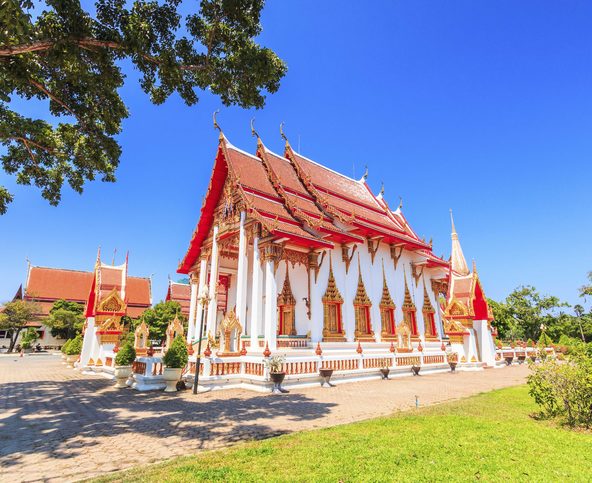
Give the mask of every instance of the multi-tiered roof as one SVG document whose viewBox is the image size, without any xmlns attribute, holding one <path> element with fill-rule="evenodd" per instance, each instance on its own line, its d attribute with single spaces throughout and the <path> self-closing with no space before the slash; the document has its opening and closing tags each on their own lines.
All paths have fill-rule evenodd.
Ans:
<svg viewBox="0 0 592 483">
<path fill-rule="evenodd" d="M 419 238 L 409 225 L 400 207 L 396 211 L 391 210 L 382 195 L 374 196 L 365 179 L 355 180 L 323 166 L 294 151 L 287 140 L 283 156 L 272 152 L 258 139 L 256 154 L 252 155 L 233 146 L 224 135 L 220 134 L 219 144 L 207 193 L 202 206 L 200 218 L 185 256 L 177 269 L 181 273 L 188 273 L 198 258 L 214 222 L 215 211 L 225 193 L 231 192 L 249 217 L 260 222 L 265 234 L 309 249 L 322 248 L 333 248 L 335 244 L 352 243 L 361 243 L 365 240 L 376 240 L 413 251 L 422 256 L 427 266 L 448 267 L 448 263 L 432 253 L 431 244 Z"/>
</svg>

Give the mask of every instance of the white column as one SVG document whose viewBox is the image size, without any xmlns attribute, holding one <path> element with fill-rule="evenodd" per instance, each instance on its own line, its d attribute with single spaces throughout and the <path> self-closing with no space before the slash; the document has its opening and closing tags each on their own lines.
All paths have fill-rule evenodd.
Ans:
<svg viewBox="0 0 592 483">
<path fill-rule="evenodd" d="M 252 294 L 250 312 L 250 344 L 251 350 L 256 351 L 260 350 L 258 343 L 259 329 L 259 321 L 262 315 L 262 272 L 260 260 L 259 246 L 258 245 L 259 240 L 257 236 L 253 236 L 253 253 L 252 288 L 251 286 Z"/>
<path fill-rule="evenodd" d="M 217 310 L 217 297 L 218 273 L 218 265 L 219 259 L 217 238 L 218 232 L 218 226 L 215 226 L 213 230 L 213 235 L 212 254 L 210 271 L 209 292 L 211 299 L 208 307 L 207 320 L 207 325 L 206 334 L 210 334 L 215 337 Z"/>
<path fill-rule="evenodd" d="M 199 284 L 198 282 L 196 301 L 195 317 L 193 323 L 194 327 L 193 332 L 194 339 L 198 340 L 200 335 L 199 333 L 201 322 L 202 315 L 204 310 L 204 307 L 198 299 L 199 295 L 202 291 L 207 282 L 207 256 L 202 255 L 200 261 Z"/>
<path fill-rule="evenodd" d="M 247 282 L 248 263 L 247 250 L 247 242 L 244 224 L 245 222 L 245 212 L 241 212 L 240 220 L 239 237 L 238 265 L 237 278 L 236 307 L 236 315 L 241 325 L 246 328 L 246 314 Z"/>
<path fill-rule="evenodd" d="M 187 341 L 191 343 L 195 336 L 195 314 L 197 302 L 198 292 L 198 286 L 194 273 L 190 273 L 190 300 L 189 315 L 188 324 Z"/>
<path fill-rule="evenodd" d="M 275 267 L 275 258 L 268 254 L 265 258 L 265 308 L 264 325 L 265 341 L 269 344 L 269 349 L 273 351 L 277 349 L 277 288 L 274 271 Z"/>
</svg>

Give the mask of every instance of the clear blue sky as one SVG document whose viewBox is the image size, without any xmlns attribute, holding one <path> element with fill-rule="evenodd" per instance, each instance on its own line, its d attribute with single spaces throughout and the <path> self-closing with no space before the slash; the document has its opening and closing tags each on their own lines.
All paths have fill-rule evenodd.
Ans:
<svg viewBox="0 0 592 483">
<path fill-rule="evenodd" d="M 357 178 L 368 164 L 370 184 L 377 191 L 384 180 L 387 199 L 394 208 L 402 195 L 405 214 L 420 235 L 434 239 L 435 253 L 450 255 L 449 207 L 454 209 L 457 228 L 468 260 L 475 258 L 487 295 L 500 300 L 518 285 L 528 284 L 577 304 L 577 290 L 592 267 L 591 179 L 592 167 L 592 1 L 386 1 L 381 2 L 270 0 L 264 11 L 261 42 L 276 51 L 290 67 L 279 92 L 268 98 L 267 106 L 258 112 L 222 107 L 218 99 L 204 92 L 198 105 L 188 108 L 175 95 L 162 106 L 153 106 L 137 84 L 137 73 L 126 67 L 129 82 L 121 92 L 131 111 L 119 140 L 123 149 L 117 184 L 90 183 L 81 197 L 66 187 L 60 207 L 50 207 L 35 188 L 18 186 L 2 172 L 0 181 L 17 195 L 7 215 L 0 217 L 0 300 L 10 299 L 25 276 L 26 258 L 36 265 L 92 270 L 98 244 L 109 262 L 115 247 L 119 263 L 129 249 L 131 275 L 153 276 L 153 299 L 164 298 L 168 273 L 175 279 L 177 262 L 183 256 L 196 222 L 216 150 L 217 134 L 211 126 L 211 111 L 221 108 L 219 121 L 231 143 L 254 153 L 255 143 L 249 132 L 249 119 L 255 115 L 258 130 L 267 146 L 281 152 L 283 145 L 277 129 L 282 120 L 294 147 L 300 142 L 302 154 Z M 27 106 L 28 111 L 45 113 L 44 106 Z"/>
</svg>

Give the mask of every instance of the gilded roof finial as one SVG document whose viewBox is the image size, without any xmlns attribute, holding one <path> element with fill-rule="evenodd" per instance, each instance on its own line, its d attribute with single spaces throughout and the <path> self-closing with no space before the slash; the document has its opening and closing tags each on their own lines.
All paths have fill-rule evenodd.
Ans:
<svg viewBox="0 0 592 483">
<path fill-rule="evenodd" d="M 253 137 L 257 137 L 258 141 L 260 138 L 260 137 L 258 133 L 255 129 L 254 122 L 255 122 L 255 118 L 252 118 L 250 121 L 251 133 Z"/>
<path fill-rule="evenodd" d="M 287 142 L 288 142 L 288 139 L 284 132 L 283 128 L 284 124 L 283 120 L 280 124 L 279 129 L 280 127 L 280 134 L 283 140 Z"/>
<path fill-rule="evenodd" d="M 365 171 L 363 177 L 361 178 L 365 181 L 367 180 L 369 173 L 368 167 L 366 164 L 365 169 Z"/>
<path fill-rule="evenodd" d="M 218 109 L 214 111 L 212 116 L 213 118 L 213 123 L 214 129 L 217 129 L 220 133 L 222 136 L 222 131 L 220 126 L 217 122 L 216 116 L 219 112 L 219 109 Z"/>
</svg>

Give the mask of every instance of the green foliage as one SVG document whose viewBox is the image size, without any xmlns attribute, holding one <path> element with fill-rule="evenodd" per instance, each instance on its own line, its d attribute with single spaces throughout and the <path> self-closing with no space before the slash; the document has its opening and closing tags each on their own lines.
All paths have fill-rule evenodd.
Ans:
<svg viewBox="0 0 592 483">
<path fill-rule="evenodd" d="M 263 30 L 259 19 L 265 0 L 203 0 L 187 9 L 177 0 L 137 0 L 133 2 L 96 0 L 92 9 L 76 0 L 42 0 L 38 6 L 29 0 L 4 0 L 0 5 L 0 141 L 7 148 L 1 162 L 6 173 L 15 175 L 18 184 L 34 184 L 42 190 L 42 196 L 55 206 L 60 202 L 63 182 L 81 194 L 86 181 L 97 179 L 113 183 L 121 152 L 116 136 L 121 132 L 122 122 L 128 115 L 128 109 L 118 93 L 126 80 L 120 65 L 126 59 L 141 73 L 140 86 L 154 104 L 161 104 L 175 91 L 188 106 L 198 103 L 198 91 L 208 91 L 220 97 L 224 105 L 238 105 L 244 108 L 262 108 L 265 103 L 265 92 L 275 93 L 287 67 L 272 50 L 260 46 L 255 40 Z M 49 100 L 49 116 L 28 117 L 25 99 Z M 0 186 L 0 213 L 4 213 L 13 196 Z M 189 12 L 183 20 L 181 10 Z"/>
<path fill-rule="evenodd" d="M 35 328 L 31 327 L 29 327 L 25 332 L 22 337 L 21 340 L 21 346 L 25 349 L 30 349 L 34 343 L 39 337 L 37 332 Z"/>
<path fill-rule="evenodd" d="M 83 312 L 84 308 L 81 304 L 64 300 L 57 300 L 54 303 L 48 317 L 43 322 L 50 328 L 52 336 L 64 339 L 70 339 L 81 333 L 85 318 L 84 319 Z"/>
<path fill-rule="evenodd" d="M 179 335 L 175 338 L 171 344 L 171 347 L 167 351 L 163 357 L 163 362 L 166 367 L 173 368 L 181 368 L 185 367 L 188 361 L 188 352 L 185 341 L 183 337 Z"/>
<path fill-rule="evenodd" d="M 126 341 L 117 353 L 115 359 L 115 366 L 126 366 L 131 365 L 134 361 L 136 357 L 136 353 L 133 344 L 128 341 Z"/>
<path fill-rule="evenodd" d="M 538 341 L 538 345 L 542 347 L 549 347 L 554 344 L 553 343 L 552 339 L 548 336 L 546 332 L 542 332 L 540 336 Z"/>
<path fill-rule="evenodd" d="M 587 283 L 580 287 L 579 292 L 580 297 L 586 298 L 588 296 L 592 296 L 592 271 L 589 271 L 587 274 L 588 283 Z"/>
<path fill-rule="evenodd" d="M 27 322 L 34 321 L 38 319 L 37 315 L 40 311 L 40 307 L 35 303 L 22 300 L 14 300 L 4 305 L 3 310 L 0 314 L 0 330 L 8 330 L 11 334 L 11 341 L 9 347 L 8 352 L 12 352 L 20 333 L 26 326 Z"/>
<path fill-rule="evenodd" d="M 83 340 L 81 334 L 80 334 L 75 337 L 67 342 L 68 343 L 67 347 L 64 352 L 67 355 L 78 355 L 81 353 L 82 349 L 82 344 Z"/>
<path fill-rule="evenodd" d="M 104 476 L 99 481 L 134 482 L 138 481 L 197 482 L 226 481 L 320 481 L 324 482 L 389 481 L 491 481 L 495 482 L 510 481 L 585 481 L 592 472 L 590 453 L 591 436 L 539 421 L 527 416 L 537 408 L 524 385 L 491 392 L 453 402 L 397 413 L 391 416 L 307 431 L 303 431 L 190 456 L 174 458 L 164 462 Z"/>
<path fill-rule="evenodd" d="M 564 363 L 553 359 L 548 359 L 538 365 L 531 365 L 532 372 L 528 379 L 531 395 L 542 410 L 540 416 L 549 418 L 561 416 L 570 427 L 581 426 L 587 428 L 592 427 L 592 358 L 584 354 L 573 354 Z"/>
<path fill-rule="evenodd" d="M 142 320 L 146 323 L 150 331 L 149 335 L 150 339 L 159 341 L 162 343 L 166 336 L 166 329 L 168 325 L 174 318 L 177 314 L 182 323 L 186 324 L 186 320 L 181 314 L 181 306 L 178 302 L 172 301 L 168 301 L 164 302 L 160 302 L 153 307 L 145 311 L 139 319 Z"/>
<path fill-rule="evenodd" d="M 69 339 L 62 345 L 61 350 L 62 353 L 67 355 L 68 346 L 69 346 L 72 340 L 73 339 Z"/>
</svg>

